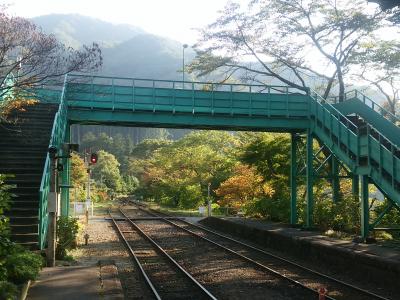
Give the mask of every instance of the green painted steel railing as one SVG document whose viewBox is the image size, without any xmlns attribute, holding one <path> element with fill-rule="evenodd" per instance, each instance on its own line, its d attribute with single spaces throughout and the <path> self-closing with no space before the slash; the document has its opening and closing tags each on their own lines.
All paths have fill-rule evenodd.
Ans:
<svg viewBox="0 0 400 300">
<path fill-rule="evenodd" d="M 368 123 L 366 128 L 361 130 L 334 107 L 328 103 L 316 93 L 312 92 L 311 94 L 313 101 L 310 102 L 310 111 L 315 120 L 313 124 L 313 129 L 317 136 L 356 174 L 366 174 L 370 176 L 378 187 L 393 201 L 400 207 L 400 191 L 399 187 L 400 177 L 400 160 L 398 155 L 400 154 L 400 148 L 385 137 L 385 135 Z"/>
<path fill-rule="evenodd" d="M 2 101 L 9 96 L 12 95 L 13 88 L 9 88 L 9 86 L 12 86 L 15 80 L 14 74 L 10 73 L 6 76 L 0 79 L 1 84 L 0 87 L 0 102 Z"/>
<path fill-rule="evenodd" d="M 47 209 L 48 201 L 48 195 L 50 190 L 51 174 L 51 163 L 50 158 L 48 152 L 47 154 L 43 171 L 39 193 L 39 245 L 42 250 L 45 246 L 48 226 L 48 213 Z M 59 149 L 64 140 L 66 130 L 67 122 L 68 122 L 67 117 L 68 106 L 65 100 L 66 84 L 68 76 L 69 75 L 65 75 L 64 84 L 61 94 L 59 108 L 55 116 L 50 139 L 49 146 L 54 146 Z"/>
<path fill-rule="evenodd" d="M 122 78 L 97 76 L 69 75 L 67 97 L 69 106 L 78 108 L 101 109 L 161 112 L 184 113 L 220 114 L 231 115 L 265 116 L 308 117 L 308 96 L 297 89 L 286 86 L 247 85 L 241 84 L 222 84 L 199 82 L 190 82 L 144 79 Z"/>
<path fill-rule="evenodd" d="M 370 98 L 360 91 L 355 89 L 350 91 L 346 92 L 344 96 L 344 101 L 348 100 L 357 99 L 359 100 L 373 110 L 378 113 L 383 117 L 390 121 L 398 126 L 400 126 L 400 120 L 397 116 L 390 112 L 385 108 L 381 105 Z M 338 97 L 333 97 L 333 102 L 336 103 L 338 102 Z"/>
</svg>

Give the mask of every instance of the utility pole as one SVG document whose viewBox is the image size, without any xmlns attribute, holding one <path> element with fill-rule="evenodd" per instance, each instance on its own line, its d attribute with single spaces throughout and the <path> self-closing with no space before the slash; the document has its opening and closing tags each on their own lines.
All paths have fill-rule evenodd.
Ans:
<svg viewBox="0 0 400 300">
<path fill-rule="evenodd" d="M 187 44 L 183 44 L 182 47 L 183 47 L 182 66 L 182 85 L 183 83 L 182 89 L 184 89 L 185 75 L 185 50 L 188 46 Z"/>
<path fill-rule="evenodd" d="M 50 179 L 50 189 L 48 197 L 48 214 L 49 212 L 48 221 L 49 222 L 48 229 L 48 238 L 47 261 L 47 267 L 55 267 L 56 238 L 57 216 L 58 203 L 57 178 L 57 168 L 56 163 L 58 150 L 55 146 L 51 146 L 48 150 L 50 159 L 50 170 L 51 174 Z"/>
<path fill-rule="evenodd" d="M 208 183 L 208 198 L 207 196 L 208 200 L 208 204 L 207 202 L 208 206 L 208 217 L 212 216 L 211 215 L 211 204 L 210 189 L 211 183 Z"/>
</svg>

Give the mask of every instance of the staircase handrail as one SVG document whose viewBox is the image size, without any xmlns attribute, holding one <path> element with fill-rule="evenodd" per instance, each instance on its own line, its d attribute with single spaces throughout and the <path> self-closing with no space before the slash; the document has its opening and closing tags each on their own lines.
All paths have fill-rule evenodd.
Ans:
<svg viewBox="0 0 400 300">
<path fill-rule="evenodd" d="M 332 111 L 334 111 L 336 115 L 338 115 L 343 121 L 343 119 L 346 120 L 346 124 L 347 126 L 352 125 L 350 126 L 354 127 L 357 132 L 357 136 L 359 134 L 359 130 L 357 126 L 345 115 L 342 113 L 324 98 L 321 96 L 314 90 L 310 88 L 310 90 L 309 94 L 312 99 L 316 101 L 316 103 L 320 104 L 323 108 L 329 112 L 332 112 L 322 105 L 322 103 L 329 107 Z"/>
<path fill-rule="evenodd" d="M 12 81 L 16 80 L 15 79 L 15 77 L 13 73 L 8 73 L 1 82 L 0 87 L 1 89 L 4 86 L 6 86 L 7 89 L 7 82 L 11 80 Z M 6 93 L 0 93 L 0 102 L 4 100 L 5 97 L 4 96 L 9 92 L 4 92 Z M 12 88 L 11 89 L 12 91 Z"/>
<path fill-rule="evenodd" d="M 47 200 L 50 189 L 50 178 L 51 174 L 50 165 L 50 158 L 49 153 L 47 153 L 40 186 L 39 193 L 39 238 L 40 248 L 43 248 L 45 243 L 44 237 L 46 236 L 47 228 Z M 61 94 L 59 107 L 54 119 L 52 130 L 49 143 L 49 147 L 54 146 L 59 149 L 64 137 L 67 118 L 67 106 L 65 98 L 65 94 L 67 79 L 68 74 L 64 76 L 64 82 Z"/>
<path fill-rule="evenodd" d="M 380 146 L 385 148 L 389 151 L 394 155 L 395 152 L 400 152 L 400 145 L 395 144 L 390 140 L 376 128 L 372 124 L 367 123 L 367 129 L 366 136 L 367 140 L 366 143 L 368 146 L 371 145 L 371 139 L 376 141 Z M 339 117 L 336 119 L 343 124 L 343 120 L 346 120 L 346 125 L 350 124 L 356 128 L 357 143 L 356 147 L 360 150 L 360 140 L 361 134 L 357 126 L 341 113 L 333 106 L 317 93 L 310 89 L 310 97 L 318 104 L 324 109 L 329 112 L 333 113 L 325 107 L 322 103 L 323 103 L 335 112 Z M 370 150 L 367 151 L 368 162 L 371 158 Z M 373 136 L 372 131 L 374 131 L 378 136 L 377 138 Z M 383 141 L 386 141 L 387 145 L 384 144 Z M 347 129 L 349 132 L 350 130 L 348 127 Z M 392 181 L 392 185 L 395 183 Z"/>
<path fill-rule="evenodd" d="M 398 126 L 400 125 L 400 118 L 395 115 L 382 106 L 378 103 L 367 96 L 362 92 L 356 89 L 349 91 L 345 93 L 344 98 L 345 102 L 347 100 L 356 98 L 388 120 Z M 337 95 L 336 97 L 333 97 L 335 103 L 337 103 L 338 99 Z"/>
</svg>

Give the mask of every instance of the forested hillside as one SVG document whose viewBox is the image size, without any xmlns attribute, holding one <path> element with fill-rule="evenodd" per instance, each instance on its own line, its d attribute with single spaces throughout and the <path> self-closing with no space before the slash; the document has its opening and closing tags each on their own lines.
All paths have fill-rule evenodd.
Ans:
<svg viewBox="0 0 400 300">
<path fill-rule="evenodd" d="M 42 28 L 45 32 L 54 34 L 60 41 L 71 47 L 78 48 L 83 44 L 95 42 L 101 46 L 103 58 L 103 65 L 98 74 L 123 77 L 150 78 L 180 80 L 182 76 L 182 44 L 176 41 L 147 33 L 140 28 L 130 25 L 117 25 L 100 20 L 80 15 L 67 15 L 53 14 L 34 18 L 33 21 Z M 138 128 L 114 128 L 110 129 L 102 126 L 88 127 L 73 126 L 73 134 L 75 141 L 79 142 L 84 133 L 91 132 L 107 132 L 111 136 L 122 134 L 130 136 L 135 144 L 146 138 L 155 138 L 168 136 L 172 138 L 178 138 L 189 131 L 181 130 L 173 130 Z M 185 57 L 189 61 L 195 56 L 192 50 L 186 49 Z"/>
</svg>

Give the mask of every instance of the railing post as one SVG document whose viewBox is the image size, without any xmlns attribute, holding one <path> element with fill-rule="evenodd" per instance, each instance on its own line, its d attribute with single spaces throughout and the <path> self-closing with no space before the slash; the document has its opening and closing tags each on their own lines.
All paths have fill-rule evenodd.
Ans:
<svg viewBox="0 0 400 300">
<path fill-rule="evenodd" d="M 195 95 L 194 86 L 194 82 L 192 82 L 192 88 L 191 86 L 192 90 L 192 114 L 196 113 L 195 112 L 195 108 L 194 110 L 195 106 Z"/>
<path fill-rule="evenodd" d="M 249 109 L 249 115 L 251 118 L 252 114 L 252 87 L 250 84 L 249 89 L 249 97 L 250 95 L 249 106 L 250 106 Z"/>
<path fill-rule="evenodd" d="M 152 99 L 153 113 L 155 112 L 155 82 L 153 79 L 152 84 Z"/>
<path fill-rule="evenodd" d="M 365 242 L 368 237 L 369 233 L 369 189 L 368 191 L 369 180 L 367 175 L 363 175 L 361 178 L 361 231 L 361 236 L 364 242 Z"/>
<path fill-rule="evenodd" d="M 311 228 L 313 225 L 313 210 L 314 206 L 313 191 L 313 137 L 312 133 L 310 129 L 308 129 L 307 134 L 307 143 L 306 148 L 307 146 L 306 153 L 307 159 L 306 164 L 307 162 L 306 175 L 306 228 Z"/>
<path fill-rule="evenodd" d="M 331 156 L 332 172 L 332 180 L 331 185 L 332 183 L 333 198 L 333 202 L 337 203 L 338 202 L 340 201 L 340 187 L 339 168 L 339 163 L 337 158 L 332 154 Z"/>
<path fill-rule="evenodd" d="M 231 83 L 230 88 L 230 115 L 233 116 L 233 87 Z"/>
<path fill-rule="evenodd" d="M 173 81 L 173 87 L 172 85 L 173 91 L 173 98 L 172 111 L 174 115 L 176 111 L 176 109 L 175 111 L 176 99 L 176 92 L 175 85 L 175 81 Z"/>
<path fill-rule="evenodd" d="M 135 79 L 132 79 L 132 110 L 134 113 L 135 109 L 135 99 L 136 101 L 135 96 Z"/>
<path fill-rule="evenodd" d="M 211 97 L 212 95 L 211 100 L 211 112 L 213 116 L 214 114 L 214 83 L 211 83 L 211 93 L 212 93 Z"/>
<path fill-rule="evenodd" d="M 62 158 L 64 169 L 62 172 L 62 185 L 65 187 L 61 189 L 61 215 L 64 216 L 68 216 L 69 214 L 69 196 L 70 174 L 70 159 L 66 158 Z M 66 123 L 64 142 L 69 143 L 70 143 L 70 125 Z M 65 153 L 61 153 L 65 156 L 69 156 L 69 152 Z"/>
<path fill-rule="evenodd" d="M 93 111 L 94 105 L 94 78 L 92 75 L 91 80 L 91 108 Z"/>
<path fill-rule="evenodd" d="M 286 93 L 286 109 L 287 111 L 286 116 L 289 117 L 289 88 L 287 85 L 285 89 Z"/>
<path fill-rule="evenodd" d="M 271 89 L 272 88 L 268 87 L 267 100 L 267 108 L 268 112 L 267 113 L 268 117 L 271 117 Z"/>
<path fill-rule="evenodd" d="M 379 174 L 382 175 L 382 166 L 383 162 L 382 155 L 382 137 L 380 133 L 378 133 L 379 139 L 378 137 L 379 143 Z"/>
<path fill-rule="evenodd" d="M 291 198 L 290 221 L 291 225 L 293 225 L 297 224 L 298 220 L 297 211 L 297 178 L 297 159 L 296 155 L 297 143 L 297 136 L 295 133 L 291 133 L 291 159 L 290 180 Z"/>
<path fill-rule="evenodd" d="M 397 175 L 396 172 L 397 168 L 395 152 L 394 147 L 394 146 L 391 142 L 391 149 L 390 149 L 392 156 L 392 187 L 396 186 L 395 185 L 395 180 Z"/>
<path fill-rule="evenodd" d="M 48 234 L 47 238 L 48 247 L 46 257 L 47 255 L 47 267 L 54 267 L 55 265 L 56 238 L 56 230 L 58 201 L 57 184 L 57 179 L 56 158 L 58 150 L 56 147 L 53 146 L 49 148 L 50 160 L 50 190 L 48 194 L 48 211 L 49 215 Z"/>
<path fill-rule="evenodd" d="M 113 112 L 115 108 L 115 89 L 114 78 L 112 78 L 112 108 Z"/>
</svg>

